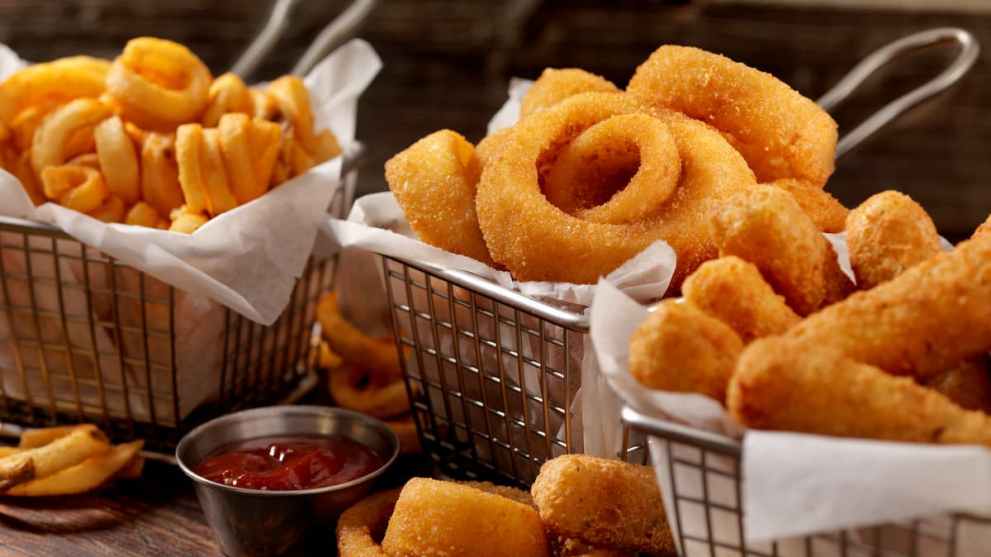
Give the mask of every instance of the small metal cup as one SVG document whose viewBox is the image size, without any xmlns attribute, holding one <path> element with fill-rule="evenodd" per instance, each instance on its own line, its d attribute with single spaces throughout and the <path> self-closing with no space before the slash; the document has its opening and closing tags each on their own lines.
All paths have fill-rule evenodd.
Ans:
<svg viewBox="0 0 991 557">
<path fill-rule="evenodd" d="M 399 442 L 395 435 L 383 422 L 362 414 L 341 409 L 316 406 L 273 406 L 234 413 L 215 419 L 196 428 L 183 437 L 176 448 L 176 459 L 183 472 L 194 481 L 197 497 L 224 553 L 231 557 L 273 556 L 284 553 L 302 540 L 308 528 L 320 525 L 331 525 L 341 512 L 366 495 L 377 477 L 383 474 L 395 460 L 399 451 Z M 385 461 L 381 467 L 367 475 L 339 485 L 306 490 L 284 491 L 266 491 L 232 487 L 205 479 L 194 472 L 193 468 L 212 452 L 225 445 L 265 437 L 298 436 L 343 436 L 363 444 L 378 453 Z"/>
</svg>

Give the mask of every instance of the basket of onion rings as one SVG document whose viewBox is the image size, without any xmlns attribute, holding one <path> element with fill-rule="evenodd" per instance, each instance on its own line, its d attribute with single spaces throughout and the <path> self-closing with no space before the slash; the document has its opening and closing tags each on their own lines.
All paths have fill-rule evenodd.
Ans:
<svg viewBox="0 0 991 557">
<path fill-rule="evenodd" d="M 309 355 L 318 294 L 330 287 L 336 272 L 336 255 L 320 229 L 328 215 L 344 216 L 352 200 L 361 145 L 354 138 L 357 99 L 382 66 L 372 47 L 358 39 L 340 46 L 304 76 L 286 75 L 267 83 L 248 85 L 234 72 L 215 76 L 194 53 L 179 43 L 145 36 L 129 41 L 113 61 L 80 56 L 28 65 L 7 48 L 0 49 L 0 229 L 0 420 L 24 425 L 103 420 L 112 436 L 142 432 L 152 449 L 168 450 L 196 419 L 245 406 L 277 402 L 315 384 Z"/>
<path fill-rule="evenodd" d="M 580 69 L 548 69 L 535 81 L 513 80 L 508 101 L 490 122 L 488 135 L 475 145 L 454 131 L 442 130 L 422 138 L 386 163 L 385 174 L 391 192 L 359 198 L 347 221 L 330 222 L 337 243 L 381 254 L 381 274 L 398 345 L 405 353 L 404 370 L 423 448 L 451 473 L 483 475 L 526 485 L 534 479 L 542 462 L 564 453 L 643 456 L 618 419 L 622 405 L 606 382 L 591 347 L 588 312 L 601 279 L 635 301 L 647 303 L 679 293 L 687 276 L 720 253 L 710 226 L 715 209 L 743 191 L 765 186 L 796 203 L 821 240 L 843 229 L 848 210 L 824 189 L 837 158 L 903 111 L 953 84 L 973 64 L 972 38 L 964 33 L 968 47 L 959 61 L 933 81 L 893 102 L 842 139 L 829 113 L 776 78 L 713 53 L 685 47 L 663 46 L 638 68 L 626 89 Z M 959 40 L 958 30 L 935 30 L 898 41 L 867 58 L 822 99 L 834 107 L 879 66 L 920 45 Z M 821 280 L 822 297 L 804 300 L 803 311 L 814 311 L 827 297 L 841 295 L 844 282 L 833 274 Z M 817 250 L 832 253 L 834 248 L 816 241 Z"/>
</svg>

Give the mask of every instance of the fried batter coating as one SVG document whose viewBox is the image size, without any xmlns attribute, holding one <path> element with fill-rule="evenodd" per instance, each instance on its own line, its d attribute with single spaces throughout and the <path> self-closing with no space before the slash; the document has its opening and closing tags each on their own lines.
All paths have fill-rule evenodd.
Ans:
<svg viewBox="0 0 991 557">
<path fill-rule="evenodd" d="M 465 485 L 423 478 L 414 478 L 405 485 L 396 504 L 382 543 L 382 549 L 391 557 L 545 557 L 550 555 L 540 517 L 534 508 L 502 496 L 489 493 Z"/>
<path fill-rule="evenodd" d="M 385 166 L 386 180 L 416 234 L 425 242 L 445 250 L 467 256 L 488 264 L 493 263 L 480 231 L 475 208 L 475 195 L 481 167 L 473 146 L 460 135 L 450 130 L 441 130 L 423 138 L 388 161 Z"/>
<path fill-rule="evenodd" d="M 784 296 L 790 307 L 801 316 L 807 315 L 819 308 L 826 296 L 826 280 L 827 266 L 838 266 L 835 255 L 828 242 L 820 233 L 812 221 L 789 194 L 782 190 L 767 186 L 758 186 L 736 194 L 715 212 L 713 223 L 720 256 L 735 255 L 756 265 L 764 278 L 777 292 Z"/>
<path fill-rule="evenodd" d="M 776 294 L 762 277 L 757 267 L 735 256 L 727 256 L 703 264 L 683 283 L 682 292 L 684 299 L 693 306 L 729 325 L 746 344 L 754 339 L 782 333 L 800 320 L 799 316 L 786 304 L 783 297 Z"/>
<path fill-rule="evenodd" d="M 941 252 L 940 239 L 933 221 L 923 208 L 906 195 L 896 191 L 890 190 L 872 196 L 851 212 L 846 220 L 847 243 L 849 247 L 850 261 L 860 289 L 869 289 L 894 278 L 909 268 Z"/>
<path fill-rule="evenodd" d="M 767 184 L 784 190 L 790 193 L 802 209 L 812 220 L 820 231 L 832 233 L 843 232 L 849 210 L 829 193 L 819 187 L 803 181 L 788 178 L 773 181 Z"/>
<path fill-rule="evenodd" d="M 678 254 L 678 266 L 672 284 L 677 289 L 685 276 L 701 263 L 715 256 L 716 248 L 707 223 L 712 203 L 755 184 L 752 173 L 738 153 L 718 134 L 703 124 L 683 117 L 670 119 L 666 123 L 677 144 L 683 170 L 677 189 L 654 216 L 641 222 L 621 225 L 591 222 L 566 214 L 548 201 L 541 192 L 538 168 L 546 157 L 555 153 L 583 130 L 610 117 L 638 112 L 641 108 L 624 94 L 587 93 L 572 97 L 522 121 L 513 128 L 498 157 L 484 167 L 476 200 L 479 223 L 493 259 L 510 270 L 518 280 L 540 280 L 591 283 L 611 271 L 655 241 L 663 238 Z"/>
<path fill-rule="evenodd" d="M 987 413 L 991 413 L 991 377 L 989 373 L 987 357 L 983 355 L 977 358 L 965 361 L 954 367 L 925 381 L 923 385 L 939 392 L 963 408 L 969 410 L 977 410 Z"/>
<path fill-rule="evenodd" d="M 532 85 L 521 100 L 520 117 L 522 118 L 552 106 L 567 98 L 581 93 L 594 92 L 614 93 L 620 91 L 615 85 L 604 78 L 581 69 L 571 68 L 562 69 L 546 68 L 541 75 Z"/>
<path fill-rule="evenodd" d="M 910 378 L 893 376 L 874 366 L 856 361 L 829 347 L 815 346 L 785 336 L 761 339 L 750 345 L 741 356 L 729 387 L 728 404 L 731 413 L 743 424 L 751 428 L 790 431 L 846 437 L 868 438 L 895 441 L 952 444 L 982 444 L 991 447 L 991 418 L 982 413 L 962 409 L 940 393 L 917 384 Z"/>
<path fill-rule="evenodd" d="M 834 347 L 842 354 L 855 360 L 879 367 L 890 373 L 910 375 L 923 379 L 939 374 L 961 362 L 985 354 L 991 344 L 991 328 L 987 324 L 991 309 L 991 234 L 960 243 L 953 251 L 940 253 L 906 271 L 897 277 L 870 290 L 856 293 L 840 303 L 825 308 L 791 328 L 786 334 L 808 346 Z"/>
<path fill-rule="evenodd" d="M 667 45 L 659 48 L 637 69 L 627 88 L 629 93 L 654 106 L 676 110 L 714 126 L 739 150 L 762 183 L 786 178 L 795 178 L 820 189 L 833 171 L 838 128 L 831 117 L 816 104 L 771 75 L 733 61 L 720 55 L 689 47 Z"/>
<path fill-rule="evenodd" d="M 368 496 L 342 513 L 338 520 L 336 531 L 338 552 L 340 557 L 387 557 L 377 540 L 381 539 L 400 493 L 400 489 L 393 489 Z"/>
<path fill-rule="evenodd" d="M 689 304 L 668 300 L 661 303 L 634 332 L 630 339 L 629 356 L 630 373 L 644 386 L 653 389 L 704 394 L 722 403 L 725 399 L 726 387 L 738 357 L 743 348 L 743 342 L 730 326 Z"/>
<path fill-rule="evenodd" d="M 672 535 L 667 523 L 661 496 L 653 470 L 648 467 L 583 455 L 564 455 L 545 462 L 531 489 L 541 518 L 551 533 L 581 541 L 596 547 L 627 551 L 640 551 L 650 555 L 673 555 L 675 551 Z"/>
</svg>

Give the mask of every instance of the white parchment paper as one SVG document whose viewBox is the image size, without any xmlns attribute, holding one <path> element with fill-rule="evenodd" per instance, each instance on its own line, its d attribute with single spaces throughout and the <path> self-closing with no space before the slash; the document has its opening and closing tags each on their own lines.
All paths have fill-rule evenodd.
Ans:
<svg viewBox="0 0 991 557">
<path fill-rule="evenodd" d="M 113 321 L 110 295 L 93 294 L 88 302 L 84 291 L 114 290 L 132 295 L 117 298 L 119 321 L 126 326 L 169 331 L 165 285 L 177 287 L 174 316 L 179 415 L 165 419 L 177 419 L 217 394 L 223 346 L 224 306 L 260 324 L 272 324 L 282 313 L 312 251 L 332 198 L 346 184 L 341 175 L 342 157 L 334 158 L 283 184 L 258 199 L 214 218 L 191 235 L 120 224 L 107 224 L 50 202 L 35 208 L 14 176 L 0 171 L 0 215 L 52 224 L 90 248 L 85 255 L 98 263 L 85 265 L 62 258 L 57 268 L 48 238 L 33 236 L 25 247 L 19 234 L 3 233 L 3 264 L 10 269 L 32 269 L 34 293 L 15 284 L 4 304 L 27 308 L 32 306 L 84 320 L 90 312 L 99 321 Z M 38 326 L 29 312 L 15 312 L 0 316 L 0 341 L 14 336 L 21 340 L 18 351 L 24 352 L 24 339 L 72 346 L 72 350 L 87 351 L 88 356 L 66 356 L 46 349 L 33 353 L 14 353 L 14 342 L 0 342 L 0 370 L 7 397 L 31 397 L 35 404 L 47 405 L 51 398 L 66 401 L 68 384 L 54 384 L 52 394 L 42 380 L 42 370 L 76 374 L 93 383 L 99 368 L 105 389 L 126 384 L 162 392 L 166 378 L 135 372 L 125 358 L 148 359 L 153 366 L 171 367 L 170 347 L 160 338 L 143 338 L 111 335 L 109 329 L 61 326 L 57 318 L 43 318 Z M 331 128 L 346 154 L 355 142 L 357 99 L 381 68 L 381 61 L 368 43 L 354 39 L 328 56 L 304 79 L 312 97 L 317 129 Z M 0 48 L 0 80 L 25 64 L 9 48 Z M 148 419 L 150 397 L 135 393 L 127 403 L 136 419 Z M 111 416 L 127 415 L 120 391 L 108 395 Z M 159 295 L 158 302 L 142 304 L 136 299 L 142 288 L 135 268 L 152 277 L 144 287 L 146 299 Z M 81 403 L 101 408 L 103 393 L 85 391 Z M 79 289 L 79 295 L 61 293 L 52 285 L 56 279 Z M 110 277 L 107 255 L 128 267 Z M 33 370 L 23 380 L 16 371 L 18 358 Z M 60 242 L 61 249 L 73 249 L 68 242 Z M 160 405 L 171 409 L 171 397 Z M 125 357 L 116 358 L 114 346 Z"/>
</svg>

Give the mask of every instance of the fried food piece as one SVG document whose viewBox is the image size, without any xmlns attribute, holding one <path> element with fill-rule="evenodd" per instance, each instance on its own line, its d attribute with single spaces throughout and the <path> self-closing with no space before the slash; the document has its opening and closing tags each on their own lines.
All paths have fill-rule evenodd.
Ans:
<svg viewBox="0 0 991 557">
<path fill-rule="evenodd" d="M 278 111 L 288 123 L 290 127 L 291 134 L 309 154 L 316 150 L 315 120 L 311 106 L 309 93 L 299 76 L 285 75 L 270 83 L 265 92 L 274 102 Z"/>
<path fill-rule="evenodd" d="M 254 111 L 253 98 L 248 88 L 240 77 L 232 73 L 226 73 L 213 80 L 208 91 L 208 104 L 203 114 L 201 121 L 205 127 L 217 127 L 223 115 L 231 113 L 241 113 L 251 116 Z"/>
<path fill-rule="evenodd" d="M 849 247 L 850 261 L 860 289 L 869 289 L 894 278 L 909 268 L 941 252 L 940 239 L 933 222 L 923 208 L 906 195 L 896 191 L 890 190 L 872 196 L 851 212 L 846 221 L 847 243 Z"/>
<path fill-rule="evenodd" d="M 844 230 L 849 210 L 825 190 L 810 183 L 799 180 L 786 178 L 773 181 L 767 184 L 784 190 L 791 194 L 802 209 L 812 220 L 821 232 L 838 233 Z"/>
<path fill-rule="evenodd" d="M 28 149 L 15 158 L 11 166 L 6 169 L 16 177 L 31 200 L 34 205 L 40 205 L 47 201 L 37 175 L 35 173 L 31 163 L 31 150 Z"/>
<path fill-rule="evenodd" d="M 641 112 L 639 105 L 624 94 L 585 93 L 570 98 L 521 121 L 504 141 L 498 156 L 483 168 L 476 199 L 479 224 L 493 260 L 509 269 L 516 279 L 590 283 L 607 274 L 657 240 L 665 240 L 677 252 L 678 264 L 671 288 L 677 289 L 684 277 L 700 264 L 714 256 L 716 249 L 707 223 L 712 204 L 738 191 L 755 185 L 752 173 L 738 153 L 718 134 L 703 124 L 681 117 L 665 121 L 677 145 L 683 171 L 676 192 L 648 220 L 622 225 L 591 222 L 564 213 L 548 201 L 541 190 L 538 169 L 547 156 L 588 128 L 611 117 Z"/>
<path fill-rule="evenodd" d="M 174 210 L 182 206 L 184 198 L 179 179 L 178 168 L 176 160 L 175 139 L 172 135 L 153 133 L 145 133 L 143 139 L 141 151 L 141 190 L 143 199 L 157 210 L 161 215 L 169 215 Z"/>
<path fill-rule="evenodd" d="M 10 496 L 47 496 L 80 494 L 96 489 L 124 470 L 138 455 L 143 445 L 144 441 L 135 441 L 111 447 L 105 452 L 91 456 L 79 463 L 44 477 L 40 477 L 22 484 L 16 485 L 3 494 Z"/>
<path fill-rule="evenodd" d="M 103 121 L 96 126 L 93 133 L 96 151 L 100 164 L 100 168 L 108 188 L 112 194 L 118 196 L 128 205 L 136 203 L 140 198 L 140 174 L 138 158 L 133 141 L 125 131 L 122 120 L 115 115 Z"/>
<path fill-rule="evenodd" d="M 92 456 L 104 453 L 111 447 L 102 432 L 94 426 L 80 428 L 43 446 L 25 450 L 0 459 L 0 492 L 4 492 L 16 485 L 30 481 L 36 478 L 43 478 L 80 463 Z"/>
<path fill-rule="evenodd" d="M 423 138 L 388 161 L 385 166 L 386 180 L 416 234 L 425 242 L 445 250 L 467 256 L 490 265 L 492 261 L 481 232 L 476 214 L 475 199 L 481 168 L 473 146 L 460 135 L 450 130 L 441 130 Z"/>
<path fill-rule="evenodd" d="M 143 202 L 137 202 L 127 213 L 124 222 L 129 225 L 142 226 L 152 228 L 169 228 L 169 222 L 159 215 L 155 209 L 147 203 Z"/>
<path fill-rule="evenodd" d="M 909 377 L 895 377 L 872 365 L 855 361 L 833 347 L 812 345 L 784 336 L 757 340 L 744 351 L 730 384 L 728 406 L 733 416 L 747 427 L 828 435 L 897 441 L 950 444 L 981 444 L 991 447 L 991 418 L 982 413 L 962 409 L 940 393 L 919 385 Z"/>
<path fill-rule="evenodd" d="M 412 416 L 408 416 L 396 419 L 388 420 L 385 423 L 396 435 L 399 440 L 400 450 L 400 454 L 416 454 L 422 451 L 417 430 Z"/>
<path fill-rule="evenodd" d="M 522 98 L 520 108 L 520 117 L 522 118 L 554 105 L 576 94 L 592 92 L 614 93 L 620 91 L 615 85 L 604 78 L 581 69 L 571 68 L 562 69 L 546 68 Z"/>
<path fill-rule="evenodd" d="M 187 234 L 193 233 L 208 221 L 208 217 L 202 214 L 189 211 L 185 205 L 177 209 L 172 211 L 170 217 L 172 222 L 169 228 L 169 231 Z"/>
<path fill-rule="evenodd" d="M 727 256 L 702 264 L 683 284 L 682 293 L 685 300 L 693 306 L 729 325 L 746 344 L 757 338 L 780 334 L 798 322 L 800 318 L 785 302 L 782 296 L 777 295 L 762 277 L 757 267 L 735 256 Z"/>
<path fill-rule="evenodd" d="M 563 211 L 588 221 L 614 224 L 634 223 L 650 217 L 670 198 L 678 186 L 681 174 L 681 160 L 675 140 L 664 123 L 646 114 L 625 114 L 606 119 L 588 128 L 561 150 L 543 182 L 543 192 L 548 200 Z"/>
<path fill-rule="evenodd" d="M 387 557 L 378 541 L 383 535 L 400 493 L 400 489 L 393 489 L 368 496 L 343 512 L 338 520 L 336 530 L 339 557 Z"/>
<path fill-rule="evenodd" d="M 317 317 L 330 348 L 345 360 L 361 366 L 369 372 L 372 383 L 377 386 L 386 385 L 402 378 L 402 370 L 399 354 L 393 342 L 388 342 L 366 335 L 345 319 L 339 310 L 336 293 L 328 293 L 320 300 L 317 310 Z"/>
<path fill-rule="evenodd" d="M 411 408 L 404 381 L 396 380 L 381 386 L 373 385 L 368 371 L 356 365 L 345 364 L 329 372 L 330 393 L 336 403 L 343 408 L 353 410 L 379 418 L 388 418 L 408 413 Z M 394 349 L 391 341 L 388 346 Z"/>
<path fill-rule="evenodd" d="M 824 297 L 819 309 L 839 302 L 845 299 L 858 289 L 850 278 L 844 272 L 839 266 L 837 256 L 832 244 L 827 241 L 828 247 L 827 261 L 838 262 L 835 264 L 825 264 L 823 275 L 825 290 Z"/>
<path fill-rule="evenodd" d="M 597 546 L 629 551 L 640 551 L 650 555 L 669 555 L 675 552 L 673 538 L 667 523 L 655 475 L 651 468 L 583 455 L 564 455 L 545 462 L 531 489 L 540 517 L 550 532 Z"/>
<path fill-rule="evenodd" d="M 961 362 L 985 354 L 991 344 L 991 329 L 984 325 L 991 312 L 991 236 L 985 235 L 959 244 L 953 251 L 940 253 L 909 269 L 897 277 L 870 290 L 856 293 L 840 303 L 828 307 L 807 318 L 788 331 L 786 335 L 800 341 L 806 346 L 831 347 L 854 360 L 876 366 L 892 374 L 910 375 L 923 379 L 939 374 Z"/>
<path fill-rule="evenodd" d="M 88 167 L 73 165 L 47 166 L 41 174 L 42 183 L 46 196 L 57 201 L 65 207 L 83 213 L 89 213 L 100 208 L 110 194 L 102 176 L 99 172 Z"/>
<path fill-rule="evenodd" d="M 9 75 L 0 85 L 0 122 L 9 125 L 23 111 L 33 108 L 42 116 L 54 107 L 79 98 L 97 98 L 105 91 L 106 77 L 110 67 L 110 61 L 84 56 L 73 56 L 44 63 L 27 66 Z"/>
<path fill-rule="evenodd" d="M 501 496 L 528 506 L 534 507 L 534 503 L 532 495 L 528 492 L 518 488 L 508 486 L 504 486 L 485 481 L 463 481 L 458 483 L 492 494 Z"/>
<path fill-rule="evenodd" d="M 392 557 L 544 557 L 549 555 L 541 518 L 533 508 L 510 499 L 461 484 L 415 477 L 404 486 L 397 501 L 382 543 L 382 549 Z"/>
<path fill-rule="evenodd" d="M 733 61 L 720 55 L 689 47 L 666 45 L 659 48 L 638 68 L 627 86 L 627 92 L 652 106 L 674 110 L 707 123 L 722 132 L 749 164 L 760 182 L 770 182 L 784 178 L 794 178 L 821 189 L 833 171 L 837 138 L 837 125 L 829 115 L 816 104 L 771 75 Z"/>
<path fill-rule="evenodd" d="M 36 174 L 40 175 L 46 167 L 61 165 L 75 153 L 76 149 L 70 148 L 70 141 L 75 134 L 81 131 L 87 132 L 110 115 L 110 109 L 105 105 L 93 99 L 77 99 L 54 110 L 49 116 L 45 118 L 33 136 L 31 152 L 31 162 Z"/>
<path fill-rule="evenodd" d="M 252 122 L 252 130 L 250 136 L 250 143 L 256 178 L 255 184 L 265 193 L 272 182 L 273 171 L 280 152 L 282 137 L 281 127 L 276 124 L 262 120 L 256 119 Z"/>
<path fill-rule="evenodd" d="M 244 204 L 264 194 L 267 189 L 267 183 L 259 183 L 256 178 L 252 155 L 251 142 L 252 121 L 246 114 L 225 114 L 220 118 L 218 130 L 219 144 L 226 173 L 230 180 L 230 188 L 238 204 Z"/>
<path fill-rule="evenodd" d="M 660 303 L 631 336 L 629 352 L 629 373 L 647 388 L 668 391 L 704 394 L 722 403 L 725 399 L 725 389 L 744 344 L 730 326 L 689 304 L 667 300 Z"/>
<path fill-rule="evenodd" d="M 784 296 L 790 307 L 801 316 L 808 315 L 820 307 L 826 295 L 826 266 L 838 266 L 835 255 L 829 244 L 791 195 L 782 190 L 766 186 L 757 186 L 737 194 L 722 204 L 716 212 L 712 221 L 720 256 L 734 255 L 754 264 L 774 290 Z"/>
<path fill-rule="evenodd" d="M 928 379 L 922 384 L 944 395 L 962 408 L 969 410 L 977 410 L 987 413 L 991 413 L 991 377 L 989 373 L 987 357 L 983 356 L 965 361 L 951 369 Z"/>
<path fill-rule="evenodd" d="M 30 449 L 40 447 L 48 444 L 69 434 L 81 429 L 91 429 L 97 427 L 92 424 L 75 424 L 77 425 L 58 426 L 43 428 L 29 429 L 24 431 L 19 439 L 18 448 L 23 449 Z"/>
</svg>

